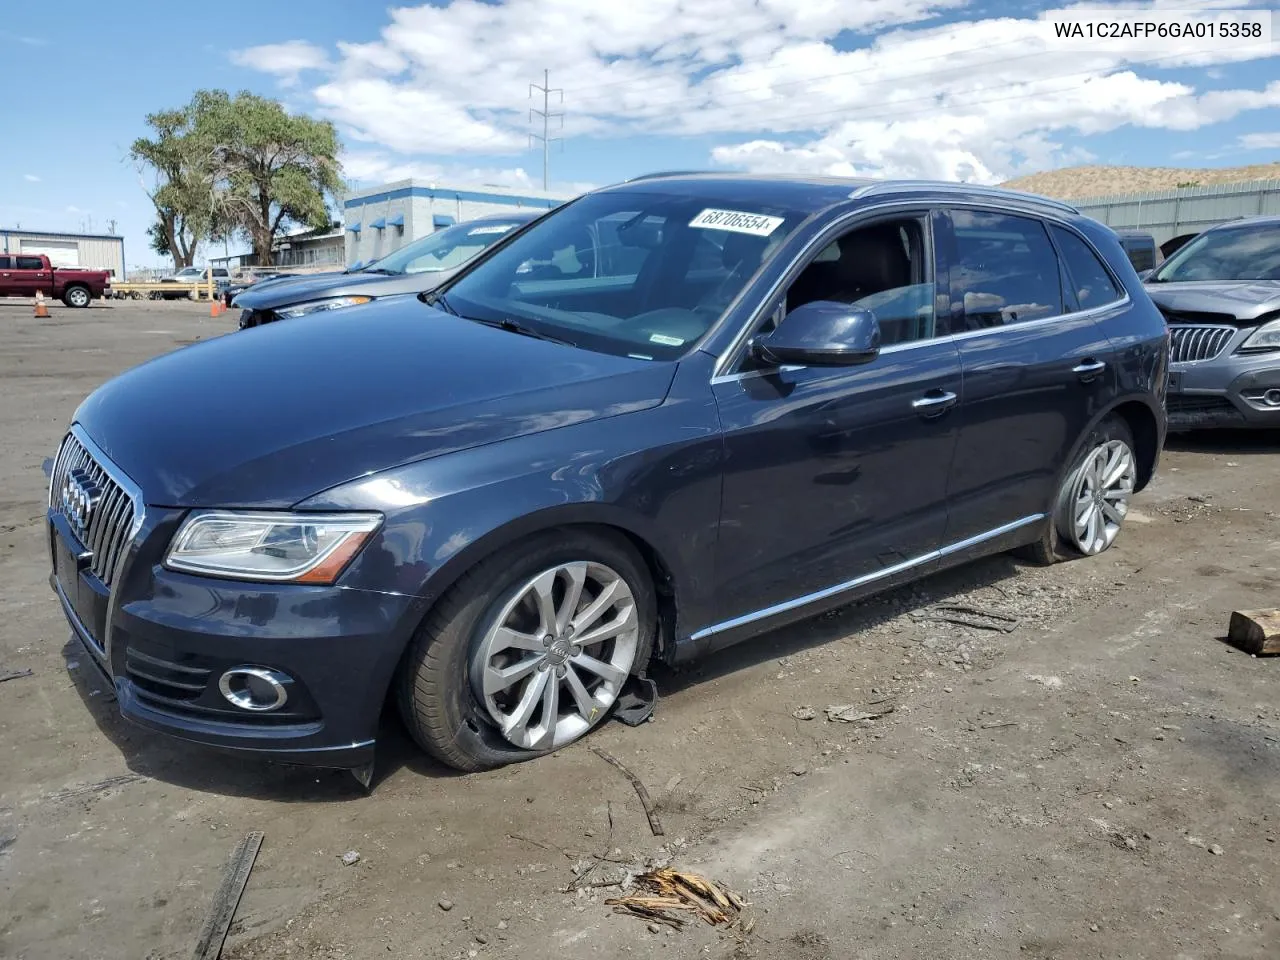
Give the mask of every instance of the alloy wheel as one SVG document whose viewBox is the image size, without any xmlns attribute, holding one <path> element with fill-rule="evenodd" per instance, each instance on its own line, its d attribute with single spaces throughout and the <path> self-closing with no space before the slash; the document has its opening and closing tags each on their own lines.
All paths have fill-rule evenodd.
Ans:
<svg viewBox="0 0 1280 960">
<path fill-rule="evenodd" d="M 579 561 L 554 566 L 527 580 L 514 591 L 477 647 L 471 675 L 477 693 L 503 737 L 515 746 L 538 751 L 558 748 L 582 736 L 605 715 L 618 697 L 634 663 L 639 643 L 639 621 L 635 599 L 625 580 L 612 568 L 595 562 Z"/>
<path fill-rule="evenodd" d="M 1129 507 L 1129 501 L 1134 491 L 1136 475 L 1136 462 L 1128 444 L 1121 440 L 1112 439 L 1102 443 L 1091 452 L 1076 472 L 1068 500 L 1070 515 L 1068 519 L 1069 535 L 1075 547 L 1084 555 L 1095 555 L 1110 547 L 1118 535 Z"/>
<path fill-rule="evenodd" d="M 71 304 L 76 307 L 82 307 L 87 305 L 90 299 L 87 292 L 79 288 L 75 288 L 68 292 L 67 297 Z"/>
</svg>

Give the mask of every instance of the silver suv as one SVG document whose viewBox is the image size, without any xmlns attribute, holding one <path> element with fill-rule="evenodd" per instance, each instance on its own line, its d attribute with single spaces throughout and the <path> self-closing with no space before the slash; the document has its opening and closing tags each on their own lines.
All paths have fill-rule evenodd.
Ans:
<svg viewBox="0 0 1280 960">
<path fill-rule="evenodd" d="M 1170 378 L 1167 402 L 1170 431 L 1213 427 L 1280 427 L 1280 217 L 1260 217 L 1233 221 L 1204 231 L 1144 278 L 1147 291 L 1165 317 L 1171 334 Z"/>
</svg>

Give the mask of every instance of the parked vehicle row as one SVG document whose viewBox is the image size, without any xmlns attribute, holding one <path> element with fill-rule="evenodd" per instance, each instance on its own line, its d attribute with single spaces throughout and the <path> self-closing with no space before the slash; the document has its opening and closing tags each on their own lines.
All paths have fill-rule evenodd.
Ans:
<svg viewBox="0 0 1280 960">
<path fill-rule="evenodd" d="M 87 307 L 93 299 L 110 296 L 111 274 L 107 271 L 54 267 L 46 255 L 22 254 L 0 254 L 0 297 L 33 297 L 37 294 L 61 300 L 68 306 L 80 308 Z"/>
<path fill-rule="evenodd" d="M 104 384 L 81 404 L 52 466 L 48 528 L 55 594 L 92 662 L 111 677 L 126 718 L 190 741 L 293 762 L 351 768 L 367 783 L 383 704 L 391 694 L 416 742 L 444 764 L 471 771 L 536 757 L 575 741 L 603 721 L 623 697 L 644 698 L 650 661 L 686 662 L 786 623 L 988 553 L 1016 549 L 1043 563 L 1104 552 L 1119 536 L 1132 498 L 1154 475 L 1164 437 L 1170 332 L 1113 232 L 1061 203 L 995 189 L 813 177 L 687 175 L 644 178 L 588 193 L 499 237 L 426 293 L 383 294 L 362 305 L 309 311 L 301 323 L 269 323 L 163 355 Z"/>
<path fill-rule="evenodd" d="M 355 269 L 276 279 L 256 284 L 238 293 L 231 305 L 242 309 L 239 324 L 241 329 L 367 303 L 383 297 L 425 292 L 445 281 L 473 258 L 508 233 L 532 220 L 541 211 L 524 210 L 479 217 L 472 221 L 447 227 L 412 242 L 387 256 Z"/>
</svg>

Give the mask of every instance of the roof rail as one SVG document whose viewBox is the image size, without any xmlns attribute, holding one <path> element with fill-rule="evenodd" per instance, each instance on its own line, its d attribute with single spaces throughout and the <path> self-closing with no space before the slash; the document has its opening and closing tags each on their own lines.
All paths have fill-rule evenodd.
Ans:
<svg viewBox="0 0 1280 960">
<path fill-rule="evenodd" d="M 992 197 L 1011 197 L 1023 199 L 1076 214 L 1081 213 L 1076 207 L 1063 201 L 1035 194 L 998 187 L 958 183 L 947 181 L 915 180 L 882 180 L 862 187 L 854 191 L 851 197 L 859 199 L 871 195 L 899 190 L 928 190 L 944 192 L 975 194 Z"/>
<path fill-rule="evenodd" d="M 656 178 L 672 176 L 681 176 L 703 174 L 710 172 L 706 170 L 669 170 L 665 171 L 657 171 L 639 175 L 626 179 L 622 182 L 627 183 Z"/>
</svg>

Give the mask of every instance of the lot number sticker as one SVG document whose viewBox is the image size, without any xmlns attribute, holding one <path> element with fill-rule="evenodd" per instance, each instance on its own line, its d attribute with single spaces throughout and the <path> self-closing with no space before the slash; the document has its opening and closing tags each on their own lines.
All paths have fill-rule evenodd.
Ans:
<svg viewBox="0 0 1280 960">
<path fill-rule="evenodd" d="M 468 236 L 472 236 L 492 234 L 499 234 L 507 232 L 512 229 L 512 225 L 502 224 L 503 225 L 485 226 L 477 227 L 468 231 Z"/>
<path fill-rule="evenodd" d="M 713 229 L 765 237 L 770 235 L 784 222 L 784 218 L 739 211 L 715 209 L 705 209 L 689 223 L 690 228 Z"/>
</svg>

